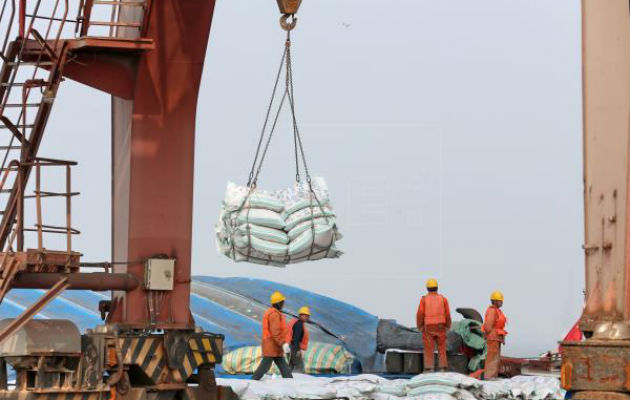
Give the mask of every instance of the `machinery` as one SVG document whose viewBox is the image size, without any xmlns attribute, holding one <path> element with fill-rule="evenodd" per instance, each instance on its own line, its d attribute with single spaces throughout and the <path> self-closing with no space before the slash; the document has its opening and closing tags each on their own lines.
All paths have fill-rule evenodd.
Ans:
<svg viewBox="0 0 630 400">
<path fill-rule="evenodd" d="M 630 182 L 629 170 L 630 132 L 630 10 L 628 0 L 582 0 L 583 51 L 584 185 L 585 224 L 586 302 L 579 326 L 588 339 L 579 343 L 562 343 L 562 383 L 565 389 L 573 391 L 575 399 L 630 399 L 630 200 L 628 191 Z"/>
<path fill-rule="evenodd" d="M 221 362 L 223 336 L 199 331 L 189 309 L 195 119 L 198 93 L 215 0 L 3 0 L 0 10 L 0 123 L 1 156 L 0 179 L 0 302 L 11 288 L 46 289 L 45 294 L 15 319 L 0 322 L 0 399 L 135 399 L 217 399 L 233 397 L 232 390 L 215 385 L 213 366 Z M 112 263 L 83 263 L 79 252 L 72 248 L 72 236 L 80 232 L 72 227 L 71 199 L 78 194 L 71 189 L 71 169 L 75 162 L 39 157 L 38 151 L 58 88 L 66 78 L 112 94 Z M 70 321 L 32 319 L 41 309 L 64 290 L 112 291 L 112 299 L 98 304 L 104 323 L 82 335 Z M 46 223 L 41 203 L 57 197 L 65 205 L 65 225 Z M 278 0 L 284 29 L 293 29 L 301 0 Z M 62 190 L 46 189 L 46 171 L 57 170 L 66 181 Z M 54 250 L 45 246 L 51 235 L 62 235 L 63 248 Z M 16 371 L 16 385 L 9 385 L 7 367 Z M 85 272 L 86 268 L 102 268 L 101 272 Z"/>
</svg>

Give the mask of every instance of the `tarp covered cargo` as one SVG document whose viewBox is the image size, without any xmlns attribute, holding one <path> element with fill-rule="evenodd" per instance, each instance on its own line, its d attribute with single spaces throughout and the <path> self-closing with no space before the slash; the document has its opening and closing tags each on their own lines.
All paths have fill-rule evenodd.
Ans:
<svg viewBox="0 0 630 400">
<path fill-rule="evenodd" d="M 383 367 L 383 355 L 377 352 L 376 345 L 376 335 L 378 323 L 378 318 L 352 305 L 308 291 L 291 286 L 265 280 L 245 278 L 219 278 L 204 276 L 194 278 L 194 281 L 210 285 L 218 286 L 250 299 L 259 304 L 268 304 L 270 293 L 276 290 L 281 291 L 287 298 L 284 310 L 288 313 L 296 315 L 301 306 L 308 305 L 312 313 L 312 321 L 318 324 L 332 335 L 350 351 L 361 365 L 363 371 L 381 371 Z M 313 337 L 314 341 L 322 341 L 317 337 Z"/>
<path fill-rule="evenodd" d="M 389 349 L 407 350 L 418 351 L 424 349 L 422 334 L 418 330 L 409 328 L 399 324 L 394 320 L 381 319 L 378 324 L 377 333 L 377 347 L 378 351 L 383 353 Z M 462 337 L 457 333 L 453 331 L 449 331 L 447 335 L 447 353 L 460 353 L 462 345 Z"/>
<path fill-rule="evenodd" d="M 228 352 L 241 347 L 260 345 L 261 325 L 262 315 L 268 306 L 269 294 L 276 290 L 281 290 L 287 297 L 286 312 L 296 315 L 299 307 L 306 304 L 310 305 L 315 324 L 310 324 L 309 328 L 313 341 L 344 346 L 353 355 L 364 371 L 381 371 L 382 364 L 376 350 L 376 330 L 378 322 L 377 317 L 353 306 L 330 298 L 289 286 L 262 280 L 242 278 L 218 278 L 203 276 L 193 277 L 191 288 L 191 311 L 197 324 L 207 331 L 226 335 L 225 351 Z M 82 332 L 103 323 L 98 310 L 98 301 L 110 299 L 109 292 L 66 291 L 48 305 L 36 318 L 68 319 L 74 322 Z M 39 290 L 13 289 L 9 292 L 0 306 L 0 319 L 16 317 L 39 298 L 45 291 Z"/>
</svg>

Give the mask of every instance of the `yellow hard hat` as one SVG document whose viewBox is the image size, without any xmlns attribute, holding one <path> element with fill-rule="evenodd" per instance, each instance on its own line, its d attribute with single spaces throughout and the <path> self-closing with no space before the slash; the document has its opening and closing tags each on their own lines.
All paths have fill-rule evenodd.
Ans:
<svg viewBox="0 0 630 400">
<path fill-rule="evenodd" d="M 494 291 L 493 293 L 492 291 L 491 298 L 490 296 L 491 301 L 504 301 L 504 297 L 502 292 L 498 291 Z"/>
<path fill-rule="evenodd" d="M 426 283 L 427 290 L 428 289 L 436 288 L 438 287 L 438 283 L 436 279 L 430 278 Z"/>
<path fill-rule="evenodd" d="M 298 310 L 298 314 L 301 315 L 306 315 L 310 316 L 311 315 L 309 307 L 305 306 L 303 306 Z"/>
<path fill-rule="evenodd" d="M 278 291 L 277 291 L 272 294 L 270 299 L 271 303 L 272 304 L 276 304 L 286 300 L 284 299 L 286 299 L 284 295 Z"/>
</svg>

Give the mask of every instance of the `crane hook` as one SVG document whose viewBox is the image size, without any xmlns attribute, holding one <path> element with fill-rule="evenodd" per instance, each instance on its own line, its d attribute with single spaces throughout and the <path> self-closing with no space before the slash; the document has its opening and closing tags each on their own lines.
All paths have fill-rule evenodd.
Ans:
<svg viewBox="0 0 630 400">
<path fill-rule="evenodd" d="M 294 29 L 297 23 L 297 17 L 293 14 L 283 14 L 280 19 L 280 24 L 283 30 L 288 31 L 290 31 Z M 289 21 L 289 18 L 291 18 L 291 21 Z"/>
</svg>

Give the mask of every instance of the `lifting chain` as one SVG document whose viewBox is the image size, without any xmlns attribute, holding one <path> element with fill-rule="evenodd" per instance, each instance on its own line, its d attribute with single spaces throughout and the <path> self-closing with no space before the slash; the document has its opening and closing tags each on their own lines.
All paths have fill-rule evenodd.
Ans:
<svg viewBox="0 0 630 400">
<path fill-rule="evenodd" d="M 291 119 L 295 156 L 296 181 L 300 182 L 301 178 L 300 173 L 300 160 L 302 163 L 307 181 L 310 185 L 310 175 L 306 161 L 299 130 L 295 110 L 293 80 L 293 69 L 291 53 L 291 39 L 290 30 L 288 30 L 284 49 L 276 76 L 275 82 L 258 143 L 257 148 L 250 172 L 247 186 L 251 188 L 256 188 L 257 180 L 278 122 L 279 117 L 284 105 L 288 102 Z M 279 96 L 280 83 L 283 69 L 285 73 L 283 94 Z M 274 117 L 270 119 L 273 109 L 274 101 L 278 96 L 280 99 Z M 267 132 L 269 125 L 271 125 L 265 142 L 265 133 Z"/>
<path fill-rule="evenodd" d="M 296 117 L 293 78 L 293 67 L 291 53 L 291 32 L 297 24 L 297 18 L 295 14 L 300 6 L 301 0 L 278 0 L 281 12 L 280 25 L 286 32 L 286 40 L 279 67 L 276 74 L 275 81 L 262 128 L 255 155 L 249 174 L 247 186 L 252 190 L 256 188 L 257 180 L 278 122 L 279 117 L 284 105 L 288 103 L 292 124 L 295 157 L 295 178 L 298 183 L 301 179 L 300 170 L 300 161 L 303 165 L 306 180 L 310 188 L 311 180 Z M 283 69 L 285 73 L 283 90 L 280 83 Z M 275 116 L 272 116 L 275 101 L 278 96 L 280 101 L 276 104 Z M 269 131 L 266 138 L 267 129 Z"/>
</svg>

